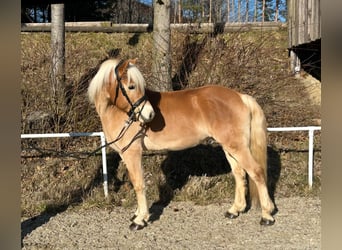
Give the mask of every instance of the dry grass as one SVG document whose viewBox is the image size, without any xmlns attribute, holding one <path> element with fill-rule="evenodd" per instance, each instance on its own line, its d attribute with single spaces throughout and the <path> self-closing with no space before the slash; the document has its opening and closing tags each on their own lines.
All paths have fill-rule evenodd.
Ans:
<svg viewBox="0 0 342 250">
<path fill-rule="evenodd" d="M 179 87 L 195 87 L 211 83 L 227 86 L 255 96 L 264 110 L 270 127 L 315 125 L 314 120 L 320 118 L 319 107 L 311 104 L 303 85 L 288 72 L 287 32 L 260 32 L 222 34 L 215 37 L 177 33 L 172 33 L 172 70 Z M 85 93 L 89 79 L 89 74 L 106 55 L 108 51 L 119 48 L 123 57 L 139 57 L 138 65 L 146 80 L 148 87 L 153 88 L 149 80 L 153 77 L 151 74 L 152 34 L 134 34 L 66 33 L 66 76 L 69 87 L 67 94 L 67 105 L 56 104 L 57 96 L 52 96 L 49 78 L 50 66 L 50 37 L 48 33 L 23 33 L 21 37 L 22 51 L 21 73 L 22 77 L 21 91 L 22 95 L 22 133 L 66 132 L 75 131 L 79 132 L 100 131 L 101 125 L 94 108 L 89 105 Z M 101 163 L 100 155 L 87 157 L 87 153 L 95 149 L 100 143 L 94 139 L 88 138 L 71 139 L 27 140 L 22 142 L 22 215 L 31 216 L 44 212 L 59 211 L 73 205 L 80 205 L 84 207 L 121 205 L 126 206 L 136 205 L 135 196 L 125 168 L 118 155 L 108 149 L 109 200 L 103 198 Z M 205 144 L 198 147 L 178 152 L 161 153 L 147 152 L 143 158 L 148 199 L 152 202 L 166 203 L 172 200 L 190 200 L 203 204 L 232 200 L 234 192 L 234 181 L 220 146 Z M 314 189 L 308 190 L 307 182 L 307 133 L 271 133 L 269 140 L 269 167 L 270 185 L 275 191 L 275 197 L 299 195 L 320 195 L 320 136 L 316 131 L 315 146 L 315 172 Z"/>
</svg>

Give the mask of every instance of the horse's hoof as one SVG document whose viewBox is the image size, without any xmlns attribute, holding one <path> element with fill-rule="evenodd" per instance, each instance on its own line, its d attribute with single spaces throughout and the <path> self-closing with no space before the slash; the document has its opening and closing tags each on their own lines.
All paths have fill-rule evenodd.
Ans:
<svg viewBox="0 0 342 250">
<path fill-rule="evenodd" d="M 275 222 L 275 220 L 271 220 L 263 218 L 262 218 L 260 222 L 260 225 L 266 226 L 270 226 L 274 224 Z"/>
<path fill-rule="evenodd" d="M 134 214 L 130 219 L 131 222 L 132 220 L 132 223 L 137 216 Z"/>
<path fill-rule="evenodd" d="M 129 229 L 132 231 L 137 231 L 142 229 L 147 226 L 147 224 L 144 220 L 144 225 L 141 225 L 134 222 L 129 226 Z"/>
<path fill-rule="evenodd" d="M 230 219 L 234 219 L 238 217 L 240 215 L 238 214 L 236 215 L 229 212 L 227 212 L 225 213 L 225 217 L 226 217 Z"/>
</svg>

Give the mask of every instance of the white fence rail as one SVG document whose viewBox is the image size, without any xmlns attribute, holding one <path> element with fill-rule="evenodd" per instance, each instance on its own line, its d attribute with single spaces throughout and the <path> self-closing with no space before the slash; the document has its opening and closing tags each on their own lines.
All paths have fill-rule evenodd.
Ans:
<svg viewBox="0 0 342 250">
<path fill-rule="evenodd" d="M 103 132 L 99 132 L 81 133 L 76 133 L 70 132 L 72 133 L 58 133 L 38 134 L 21 134 L 21 138 L 23 139 L 30 138 L 50 138 L 71 137 L 96 137 L 96 136 L 100 137 L 101 143 L 102 162 L 103 174 L 103 181 L 104 181 L 103 185 L 105 197 L 109 196 L 108 195 L 108 184 L 107 163 L 106 152 L 105 143 L 106 145 L 105 137 Z"/>
<path fill-rule="evenodd" d="M 273 132 L 279 132 L 298 131 L 308 131 L 309 142 L 308 145 L 308 155 L 309 153 L 308 160 L 308 183 L 310 188 L 312 188 L 313 182 L 313 147 L 314 135 L 314 131 L 319 130 L 321 130 L 321 127 L 317 126 L 309 126 L 307 127 L 284 127 L 272 128 L 268 128 L 268 131 Z"/>
<path fill-rule="evenodd" d="M 108 184 L 107 163 L 106 152 L 105 143 L 106 145 L 105 137 L 103 132 L 78 133 L 60 133 L 38 134 L 21 134 L 21 139 L 36 138 L 45 138 L 78 137 L 96 137 L 96 136 L 100 137 L 101 143 L 102 160 L 103 176 L 103 181 L 104 194 L 106 198 L 108 195 Z M 299 131 L 308 131 L 309 142 L 308 149 L 308 182 L 310 189 L 313 184 L 313 153 L 314 131 L 321 130 L 321 127 L 315 126 L 309 126 L 307 127 L 290 127 L 270 128 L 266 129 L 270 132 L 276 132 Z"/>
</svg>

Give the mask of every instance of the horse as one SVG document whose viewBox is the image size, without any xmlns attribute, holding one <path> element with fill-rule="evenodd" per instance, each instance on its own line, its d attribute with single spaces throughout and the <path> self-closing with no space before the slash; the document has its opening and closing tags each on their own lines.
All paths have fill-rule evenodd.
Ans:
<svg viewBox="0 0 342 250">
<path fill-rule="evenodd" d="M 111 58 L 104 61 L 91 81 L 88 88 L 89 102 L 93 104 L 100 119 L 107 143 L 118 153 L 125 164 L 136 195 L 137 208 L 131 220 L 130 230 L 140 230 L 147 226 L 150 215 L 145 192 L 146 190 L 142 165 L 142 150 L 180 150 L 195 146 L 210 136 L 220 144 L 231 167 L 235 182 L 235 195 L 233 204 L 224 215 L 231 219 L 237 218 L 239 214 L 245 212 L 247 207 L 246 199 L 248 187 L 252 204 L 256 204 L 261 207 L 261 225 L 273 225 L 275 221 L 273 214 L 275 207 L 273 202 L 270 198 L 267 187 L 267 140 L 266 119 L 261 108 L 253 97 L 219 85 L 208 85 L 197 88 L 166 92 L 157 92 L 145 88 L 145 80 L 136 65 L 136 59 L 119 60 L 118 58 Z"/>
</svg>

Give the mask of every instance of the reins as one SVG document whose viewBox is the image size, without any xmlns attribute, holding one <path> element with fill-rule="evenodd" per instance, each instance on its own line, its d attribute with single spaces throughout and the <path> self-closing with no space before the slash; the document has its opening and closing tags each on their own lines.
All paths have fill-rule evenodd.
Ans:
<svg viewBox="0 0 342 250">
<path fill-rule="evenodd" d="M 133 121 L 134 120 L 130 119 L 126 121 L 124 126 L 119 133 L 117 137 L 113 140 L 109 142 L 108 142 L 101 146 L 96 149 L 89 154 L 89 156 L 93 155 L 100 150 L 105 147 L 109 146 L 114 143 L 120 140 L 124 135 L 130 126 L 133 122 Z M 127 150 L 128 147 L 126 145 L 121 151 L 122 153 Z"/>
<path fill-rule="evenodd" d="M 132 123 L 137 121 L 137 116 L 138 118 L 140 114 L 143 107 L 139 112 L 135 113 L 135 109 L 144 102 L 145 102 L 143 106 L 145 105 L 147 99 L 145 94 L 133 104 L 128 96 L 126 91 L 121 81 L 121 77 L 119 76 L 118 69 L 120 65 L 125 61 L 121 60 L 115 68 L 115 72 L 116 78 L 118 83 L 116 87 L 116 92 L 114 102 L 115 104 L 118 97 L 119 91 L 120 90 L 132 108 L 127 112 L 128 118 L 129 119 L 125 121 L 125 125 L 124 126 L 119 133 L 117 137 L 113 140 L 99 147 L 95 150 L 89 154 L 89 156 L 94 154 L 103 148 L 111 145 L 120 140 L 124 135 Z M 126 151 L 131 143 L 131 142 L 121 150 L 120 149 L 121 153 L 122 153 Z M 133 139 L 135 138 L 134 136 Z"/>
</svg>

